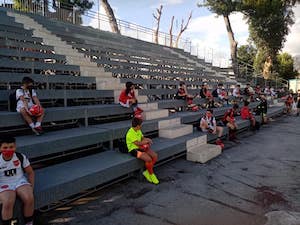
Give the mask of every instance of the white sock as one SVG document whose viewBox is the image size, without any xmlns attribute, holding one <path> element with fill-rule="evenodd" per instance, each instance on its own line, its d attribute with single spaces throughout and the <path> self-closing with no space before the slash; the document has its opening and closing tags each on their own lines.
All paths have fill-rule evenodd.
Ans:
<svg viewBox="0 0 300 225">
<path fill-rule="evenodd" d="M 34 123 L 30 123 L 29 125 L 32 129 L 33 128 L 35 127 Z"/>
<path fill-rule="evenodd" d="M 41 122 L 36 122 L 35 125 L 35 127 L 37 127 L 41 126 Z"/>
</svg>

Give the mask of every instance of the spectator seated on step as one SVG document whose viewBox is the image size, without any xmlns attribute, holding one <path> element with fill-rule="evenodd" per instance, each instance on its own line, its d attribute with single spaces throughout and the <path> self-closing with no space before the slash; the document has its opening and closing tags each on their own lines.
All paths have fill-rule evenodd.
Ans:
<svg viewBox="0 0 300 225">
<path fill-rule="evenodd" d="M 218 138 L 217 139 L 216 144 L 221 144 L 222 142 L 221 138 L 223 134 L 223 127 L 219 126 L 217 126 L 217 123 L 215 118 L 213 115 L 213 110 L 208 108 L 204 116 L 201 118 L 198 130 L 200 130 L 203 132 L 212 134 L 217 135 Z"/>
<path fill-rule="evenodd" d="M 154 173 L 153 168 L 158 158 L 158 154 L 151 150 L 152 140 L 143 136 L 141 129 L 142 127 L 142 120 L 138 118 L 133 118 L 131 127 L 128 131 L 126 135 L 126 142 L 129 154 L 143 161 L 144 161 L 146 169 L 143 173 L 144 177 L 151 183 L 157 184 L 160 182 L 159 181 Z"/>
<path fill-rule="evenodd" d="M 253 102 L 254 100 L 254 91 L 252 87 L 251 87 L 249 83 L 247 84 L 246 85 L 246 86 L 244 90 L 244 94 L 248 99 L 249 101 Z M 260 88 L 259 86 L 259 90 L 260 92 Z"/>
<path fill-rule="evenodd" d="M 255 94 L 257 95 L 261 95 L 262 93 L 262 91 L 260 85 L 256 85 L 255 90 Z"/>
<path fill-rule="evenodd" d="M 204 82 L 201 87 L 200 92 L 200 97 L 203 98 L 207 99 L 213 97 L 209 90 L 208 89 L 208 84 L 205 82 Z"/>
<path fill-rule="evenodd" d="M 17 89 L 15 93 L 16 93 L 15 100 L 16 98 L 16 111 L 20 113 L 29 126 L 36 135 L 40 135 L 44 132 L 43 131 L 41 124 L 44 116 L 44 110 L 41 105 L 36 92 L 33 87 L 34 81 L 29 77 L 24 77 L 22 81 L 22 86 L 18 89 Z M 34 118 L 35 122 L 33 120 Z"/>
<path fill-rule="evenodd" d="M 135 97 L 134 84 L 131 82 L 126 82 L 126 88 L 120 93 L 119 100 L 120 105 L 124 107 L 129 108 L 131 107 L 133 110 L 135 115 L 138 115 L 142 113 L 143 111 L 142 109 L 138 107 L 138 102 L 136 96 Z"/>
<path fill-rule="evenodd" d="M 293 101 L 294 103 L 293 94 L 291 93 L 290 92 L 286 99 L 285 103 L 286 109 L 286 113 L 289 114 L 291 113 L 292 109 Z"/>
<path fill-rule="evenodd" d="M 244 102 L 244 106 L 242 107 L 240 112 L 241 116 L 242 119 L 245 120 L 250 120 L 251 125 L 252 129 L 254 129 L 258 130 L 259 128 L 259 124 L 256 120 L 251 111 L 249 107 L 249 103 L 246 99 Z"/>
<path fill-rule="evenodd" d="M 227 91 L 223 85 L 219 94 L 219 98 L 224 105 L 225 101 L 228 107 L 229 104 L 229 99 Z"/>
<path fill-rule="evenodd" d="M 33 225 L 34 203 L 33 189 L 34 187 L 34 172 L 26 156 L 20 153 L 16 153 L 16 142 L 14 137 L 7 137 L 9 136 L 0 138 L 0 148 L 1 152 L 0 157 L 0 201 L 2 204 L 2 225 L 12 225 L 13 213 L 14 205 L 17 197 L 19 197 L 23 203 L 23 214 L 25 222 L 25 225 Z M 27 177 L 24 177 L 26 173 Z"/>
<path fill-rule="evenodd" d="M 233 90 L 232 94 L 236 101 L 237 100 L 241 100 L 242 98 L 240 87 L 240 85 L 236 85 L 234 89 Z"/>
<path fill-rule="evenodd" d="M 192 105 L 193 104 L 193 100 L 194 96 L 188 94 L 187 89 L 185 82 L 181 81 L 179 85 L 178 92 L 177 90 L 176 96 L 175 98 L 177 99 L 186 100 L 188 105 Z"/>
<path fill-rule="evenodd" d="M 256 108 L 256 115 L 260 115 L 262 119 L 262 124 L 266 124 L 268 121 L 267 113 L 268 105 L 267 100 L 265 96 L 266 95 L 260 95 L 259 101 L 260 101 L 259 105 Z"/>
<path fill-rule="evenodd" d="M 229 131 L 229 140 L 235 142 L 236 138 L 237 140 L 236 134 L 237 128 L 238 128 L 236 123 L 235 116 L 237 113 L 239 106 L 236 104 L 234 104 L 232 108 L 226 111 L 222 119 L 223 124 L 228 127 Z"/>
</svg>

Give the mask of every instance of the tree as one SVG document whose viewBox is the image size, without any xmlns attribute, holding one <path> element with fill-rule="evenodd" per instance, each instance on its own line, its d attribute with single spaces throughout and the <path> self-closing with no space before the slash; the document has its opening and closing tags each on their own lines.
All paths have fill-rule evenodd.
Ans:
<svg viewBox="0 0 300 225">
<path fill-rule="evenodd" d="M 173 30 L 174 18 L 176 17 L 172 16 L 171 23 L 169 31 L 170 39 L 170 45 L 168 46 L 173 47 Z"/>
<path fill-rule="evenodd" d="M 257 49 L 252 45 L 250 44 L 246 44 L 248 45 L 241 45 L 240 48 L 239 46 L 237 51 L 238 59 L 241 61 L 253 66 L 255 58 L 257 53 Z"/>
<path fill-rule="evenodd" d="M 179 33 L 177 37 L 175 47 L 178 48 L 179 42 L 180 39 L 183 33 L 187 28 L 192 17 L 192 13 L 191 11 L 187 21 L 185 25 L 184 24 L 184 19 L 182 19 L 182 21 Z"/>
<path fill-rule="evenodd" d="M 282 53 L 277 56 L 278 68 L 279 77 L 280 77 L 287 80 L 289 79 L 293 79 L 297 76 L 298 72 L 294 69 L 294 61 L 292 57 L 292 56 L 287 53 Z"/>
<path fill-rule="evenodd" d="M 118 27 L 117 21 L 115 17 L 114 13 L 108 1 L 106 0 L 101 0 L 101 2 L 104 8 L 106 14 L 109 18 L 109 23 L 112 30 L 112 32 L 119 34 L 120 34 L 120 31 Z"/>
<path fill-rule="evenodd" d="M 239 6 L 241 3 L 239 1 L 229 0 L 223 1 L 225 0 L 206 0 L 204 4 L 198 4 L 199 8 L 203 6 L 208 8 L 211 12 L 215 13 L 219 16 L 223 16 L 226 27 L 227 32 L 230 44 L 231 56 L 232 64 L 234 73 L 237 77 L 238 74 L 237 63 L 237 46 L 238 44 L 236 40 L 235 41 L 234 33 L 232 29 L 229 17 L 230 14 L 238 10 Z"/>
<path fill-rule="evenodd" d="M 257 49 L 251 44 L 246 44 L 248 45 L 243 45 L 239 47 L 238 48 L 237 52 L 238 62 L 239 68 L 238 66 L 239 72 L 239 77 L 248 78 L 252 78 L 254 70 L 253 67 L 255 58 L 257 53 Z"/>
<path fill-rule="evenodd" d="M 264 61 L 263 71 L 265 75 L 265 79 L 269 79 L 272 71 L 276 71 L 277 60 L 276 56 L 280 49 L 282 49 L 284 43 L 289 32 L 289 26 L 294 23 L 294 15 L 292 9 L 296 1 L 272 0 L 262 0 L 258 1 L 250 0 L 244 0 L 241 10 L 242 10 L 246 18 L 249 25 L 250 36 L 253 41 L 260 52 L 264 55 L 265 63 Z"/>
<path fill-rule="evenodd" d="M 160 5 L 160 7 L 156 9 L 156 14 L 153 13 L 153 17 L 154 17 L 157 23 L 156 29 L 154 35 L 154 40 L 157 45 L 159 43 L 158 36 L 160 24 L 160 21 L 162 13 L 163 5 Z"/>
</svg>

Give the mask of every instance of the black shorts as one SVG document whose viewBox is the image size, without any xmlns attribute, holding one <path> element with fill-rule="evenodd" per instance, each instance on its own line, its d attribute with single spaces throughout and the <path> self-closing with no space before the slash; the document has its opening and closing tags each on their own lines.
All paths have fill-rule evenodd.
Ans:
<svg viewBox="0 0 300 225">
<path fill-rule="evenodd" d="M 134 149 L 130 151 L 129 154 L 133 156 L 133 157 L 137 157 L 137 155 L 138 151 L 142 151 L 139 149 Z"/>
</svg>

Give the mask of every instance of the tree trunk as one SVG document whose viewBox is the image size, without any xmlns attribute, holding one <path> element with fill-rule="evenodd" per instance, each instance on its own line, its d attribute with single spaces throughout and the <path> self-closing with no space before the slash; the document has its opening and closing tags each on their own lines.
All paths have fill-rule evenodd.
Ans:
<svg viewBox="0 0 300 225">
<path fill-rule="evenodd" d="M 271 56 L 268 56 L 265 61 L 263 69 L 263 76 L 265 80 L 269 80 L 271 77 L 272 73 L 273 61 Z"/>
<path fill-rule="evenodd" d="M 238 44 L 235 40 L 233 31 L 232 30 L 230 20 L 228 15 L 223 15 L 224 19 L 229 40 L 230 44 L 231 52 L 231 56 L 232 64 L 235 77 L 236 76 L 238 76 L 238 70 L 237 53 L 237 44 Z"/>
<path fill-rule="evenodd" d="M 170 38 L 170 45 L 168 46 L 173 47 L 173 30 L 174 16 L 172 16 L 170 28 L 169 32 Z"/>
<path fill-rule="evenodd" d="M 111 26 L 112 32 L 119 34 L 120 34 L 120 30 L 119 30 L 117 22 L 113 11 L 110 5 L 107 0 L 101 0 L 102 3 L 105 10 L 106 14 L 109 18 L 110 28 Z"/>
<path fill-rule="evenodd" d="M 191 12 L 187 21 L 186 25 L 184 27 L 184 20 L 182 20 L 181 27 L 180 31 L 177 37 L 175 47 L 178 48 L 180 39 L 183 33 L 187 28 L 189 24 L 192 17 L 192 12 Z"/>
<path fill-rule="evenodd" d="M 158 36 L 160 24 L 160 21 L 162 13 L 163 5 L 160 5 L 160 7 L 156 9 L 156 14 L 153 13 L 153 17 L 155 18 L 157 22 L 157 26 L 155 31 L 154 34 L 154 41 L 157 45 L 159 43 Z"/>
</svg>

